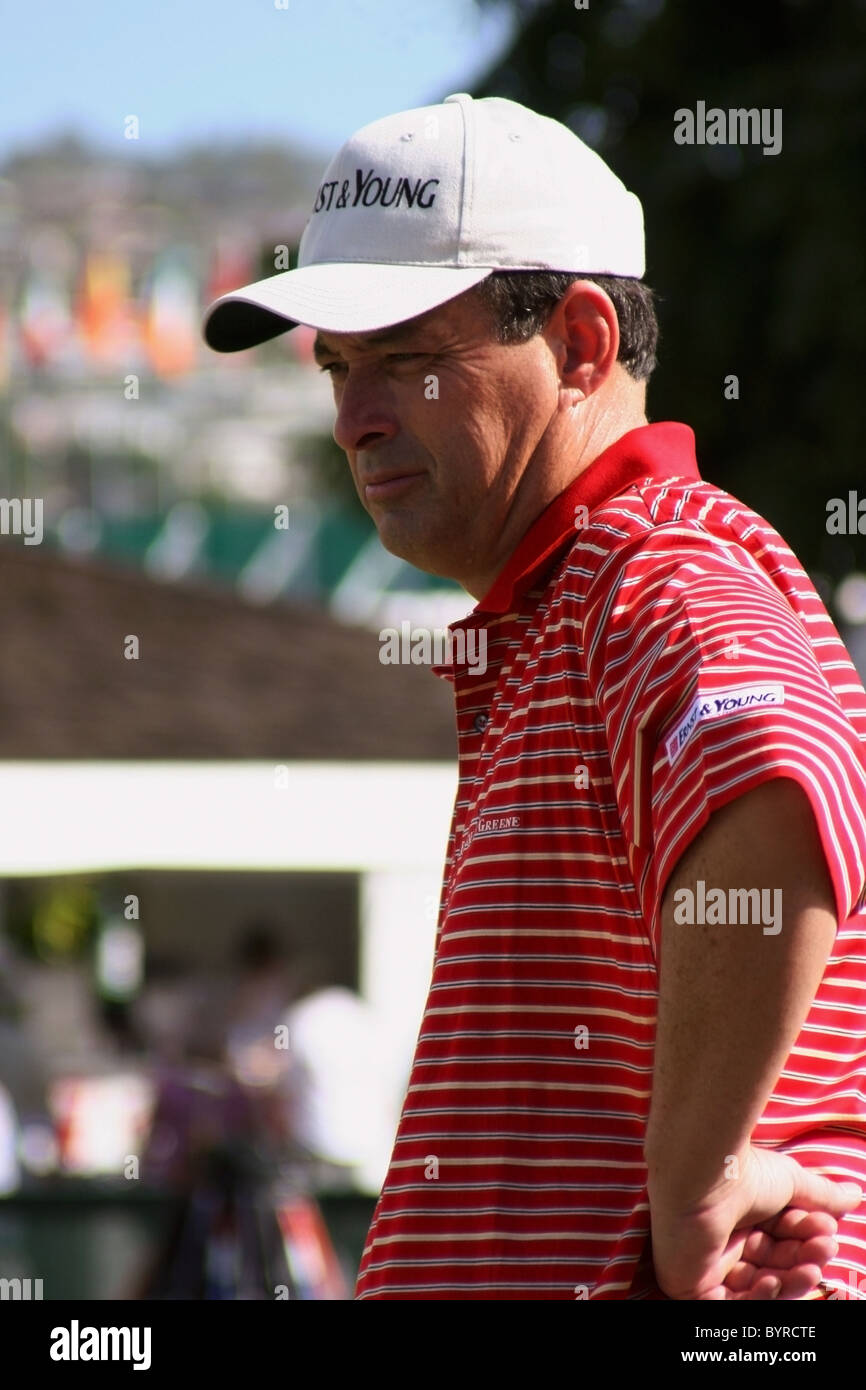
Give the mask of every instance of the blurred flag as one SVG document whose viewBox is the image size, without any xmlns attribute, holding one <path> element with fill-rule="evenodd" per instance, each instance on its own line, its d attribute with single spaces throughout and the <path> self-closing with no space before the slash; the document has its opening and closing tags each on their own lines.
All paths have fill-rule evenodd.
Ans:
<svg viewBox="0 0 866 1390">
<path fill-rule="evenodd" d="M 139 334 L 136 311 L 130 292 L 130 271 L 127 258 L 115 252 L 91 252 L 86 256 L 77 299 L 75 316 L 77 329 L 89 361 L 95 365 L 120 369 L 133 365 L 137 359 Z"/>
<path fill-rule="evenodd" d="M 158 257 L 153 270 L 144 323 L 144 344 L 148 360 L 159 376 L 168 377 L 184 373 L 195 367 L 199 350 L 199 303 L 195 277 L 183 252 L 174 247 Z"/>
<path fill-rule="evenodd" d="M 52 275 L 40 270 L 34 270 L 26 281 L 19 314 L 19 339 L 23 358 L 28 365 L 39 368 L 49 366 L 58 361 L 69 344 L 72 328 L 72 320 L 68 294 L 61 282 Z M 2 330 L 3 311 L 0 305 L 0 383 L 3 378 L 4 336 Z"/>
<path fill-rule="evenodd" d="M 12 371 L 12 317 L 7 306 L 0 300 L 0 394 L 5 393 L 8 387 Z"/>
<path fill-rule="evenodd" d="M 248 243 L 223 238 L 218 243 L 213 253 L 205 282 L 202 307 L 206 307 L 211 301 L 258 279 L 255 257 L 255 246 Z"/>
<path fill-rule="evenodd" d="M 216 298 L 262 278 L 258 260 L 258 242 L 223 236 L 218 242 L 213 253 L 203 289 L 199 308 L 200 312 Z M 254 354 L 246 350 L 237 353 L 227 354 L 207 353 L 208 366 L 233 370 L 250 366 L 255 360 Z"/>
</svg>

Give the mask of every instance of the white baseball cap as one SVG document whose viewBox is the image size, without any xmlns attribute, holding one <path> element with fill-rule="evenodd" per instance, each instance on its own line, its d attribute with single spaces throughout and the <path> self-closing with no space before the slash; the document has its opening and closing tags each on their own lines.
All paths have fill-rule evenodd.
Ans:
<svg viewBox="0 0 866 1390">
<path fill-rule="evenodd" d="M 299 244 L 298 266 L 219 297 L 207 310 L 202 331 L 209 346 L 222 353 L 250 348 L 301 324 L 335 332 L 361 333 L 387 327 L 422 314 L 471 288 L 497 269 L 546 270 L 641 278 L 645 269 L 643 212 L 639 201 L 594 151 L 562 124 L 508 99 L 455 93 L 440 103 L 392 115 L 367 124 L 346 142 L 328 165 Z"/>
</svg>

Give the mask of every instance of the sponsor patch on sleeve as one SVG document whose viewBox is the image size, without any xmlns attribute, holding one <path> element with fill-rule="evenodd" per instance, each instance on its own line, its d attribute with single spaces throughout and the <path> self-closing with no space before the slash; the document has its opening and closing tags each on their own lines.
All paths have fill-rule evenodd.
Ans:
<svg viewBox="0 0 866 1390">
<path fill-rule="evenodd" d="M 668 760 L 671 767 L 676 762 L 695 730 L 700 723 L 742 713 L 751 710 L 784 704 L 784 686 L 780 684 L 740 686 L 696 698 L 688 711 L 664 743 Z"/>
</svg>

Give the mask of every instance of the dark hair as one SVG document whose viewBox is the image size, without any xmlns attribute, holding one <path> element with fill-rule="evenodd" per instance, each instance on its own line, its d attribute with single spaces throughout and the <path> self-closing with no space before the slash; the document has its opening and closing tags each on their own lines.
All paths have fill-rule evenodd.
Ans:
<svg viewBox="0 0 866 1390">
<path fill-rule="evenodd" d="M 572 283 L 579 279 L 588 280 L 605 291 L 613 302 L 619 323 L 620 341 L 617 359 L 636 381 L 648 380 L 656 365 L 656 350 L 659 333 L 653 291 L 639 279 L 614 276 L 591 275 L 569 272 L 508 270 L 494 272 L 473 288 L 494 318 L 497 340 L 504 345 L 525 342 L 544 329 L 556 304 Z"/>
</svg>

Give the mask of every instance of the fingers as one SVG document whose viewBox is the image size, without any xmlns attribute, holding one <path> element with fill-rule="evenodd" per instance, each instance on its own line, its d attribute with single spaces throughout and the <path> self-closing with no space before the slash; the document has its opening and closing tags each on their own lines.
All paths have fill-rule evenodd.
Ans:
<svg viewBox="0 0 866 1390">
<path fill-rule="evenodd" d="M 741 1294 L 747 1292 L 751 1287 L 755 1279 L 756 1269 L 755 1265 L 747 1261 L 741 1261 L 732 1267 L 724 1281 L 725 1287 L 735 1294 Z"/>
<path fill-rule="evenodd" d="M 779 1240 L 764 1231 L 754 1231 L 747 1238 L 743 1246 L 742 1259 L 754 1265 L 780 1270 L 787 1270 L 799 1265 L 810 1264 L 824 1265 L 834 1258 L 838 1251 L 838 1243 L 832 1235 L 819 1235 L 806 1240 L 798 1239 Z"/>
<path fill-rule="evenodd" d="M 731 1287 L 729 1280 L 700 1295 L 698 1301 L 769 1301 L 781 1296 L 782 1283 L 780 1279 L 772 1274 L 753 1278 L 757 1272 L 750 1266 L 749 1282 L 740 1290 L 736 1290 Z"/>
<path fill-rule="evenodd" d="M 754 1301 L 790 1301 L 802 1299 L 816 1288 L 822 1277 L 822 1268 L 816 1264 L 801 1264 L 790 1270 L 779 1270 L 757 1267 L 747 1262 L 741 1262 L 730 1271 L 722 1286 L 726 1291 L 723 1296 L 731 1300 Z M 716 1297 L 715 1292 L 708 1296 Z"/>
<path fill-rule="evenodd" d="M 782 1282 L 782 1286 L 776 1297 L 777 1301 L 792 1301 L 804 1298 L 808 1294 L 814 1291 L 823 1277 L 823 1271 L 820 1266 L 812 1264 L 799 1265 L 794 1269 L 778 1274 Z"/>
<path fill-rule="evenodd" d="M 766 1221 L 759 1223 L 759 1228 L 780 1239 L 793 1238 L 804 1240 L 817 1236 L 835 1236 L 838 1230 L 838 1221 L 828 1213 L 819 1211 L 805 1212 L 801 1209 L 791 1207 Z"/>
<path fill-rule="evenodd" d="M 744 1260 L 748 1262 L 745 1250 L 748 1241 L 754 1233 L 741 1230 L 733 1233 L 726 1245 L 714 1270 L 726 1285 L 730 1271 Z"/>
<path fill-rule="evenodd" d="M 837 1220 L 825 1211 L 810 1211 L 792 1207 L 747 1233 L 742 1243 L 731 1241 L 725 1253 L 733 1259 L 724 1278 L 725 1298 L 753 1301 L 789 1301 L 803 1298 L 817 1287 L 826 1266 L 837 1254 L 839 1246 L 835 1236 L 838 1230 Z"/>
<path fill-rule="evenodd" d="M 746 1295 L 740 1295 L 752 1301 L 767 1301 L 774 1300 L 781 1296 L 783 1285 L 782 1281 L 779 1277 L 761 1272 L 757 1272 L 758 1276 L 753 1283 L 751 1288 Z"/>
<path fill-rule="evenodd" d="M 794 1162 L 792 1170 L 794 1189 L 787 1205 L 792 1208 L 800 1208 L 810 1211 L 820 1209 L 835 1216 L 841 1216 L 856 1209 L 862 1201 L 863 1193 L 857 1184 L 852 1182 L 838 1183 Z"/>
</svg>

